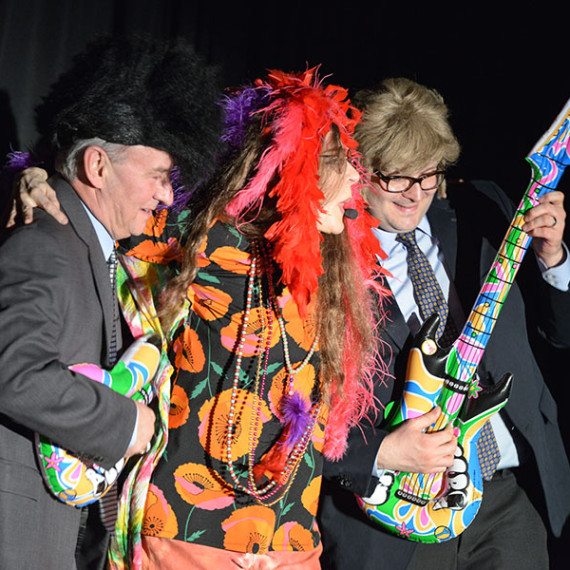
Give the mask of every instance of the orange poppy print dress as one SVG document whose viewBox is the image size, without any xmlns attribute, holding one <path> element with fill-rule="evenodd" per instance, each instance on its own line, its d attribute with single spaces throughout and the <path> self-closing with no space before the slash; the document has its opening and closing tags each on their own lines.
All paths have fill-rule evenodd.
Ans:
<svg viewBox="0 0 570 570">
<path fill-rule="evenodd" d="M 143 535 L 182 541 L 235 551 L 263 554 L 268 551 L 309 551 L 319 546 L 320 537 L 315 520 L 321 479 L 326 408 L 321 405 L 316 331 L 312 321 L 301 319 L 287 289 L 279 286 L 278 271 L 261 245 L 251 243 L 233 227 L 217 222 L 209 230 L 202 250 L 196 279 L 188 289 L 184 317 L 171 337 L 169 357 L 175 368 L 172 384 L 167 447 L 152 476 L 142 528 Z M 172 242 L 156 240 L 147 243 L 147 259 L 168 263 L 174 260 Z M 142 244 L 130 252 L 137 255 L 146 247 Z"/>
</svg>

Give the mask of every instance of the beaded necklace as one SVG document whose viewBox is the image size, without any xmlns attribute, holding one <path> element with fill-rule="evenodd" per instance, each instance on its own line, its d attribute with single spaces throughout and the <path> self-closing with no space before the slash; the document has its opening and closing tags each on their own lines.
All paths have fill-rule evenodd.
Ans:
<svg viewBox="0 0 570 570">
<path fill-rule="evenodd" d="M 291 362 L 284 320 L 278 302 L 273 285 L 273 271 L 269 252 L 256 241 L 252 241 L 252 251 L 247 283 L 246 302 L 236 352 L 236 365 L 233 379 L 226 439 L 226 453 L 228 470 L 236 489 L 253 497 L 259 502 L 269 499 L 283 489 L 283 494 L 265 505 L 270 506 L 278 502 L 287 491 L 292 483 L 311 438 L 321 405 L 320 399 L 311 406 L 310 413 L 303 418 L 306 423 L 306 427 L 296 441 L 289 441 L 292 429 L 288 422 L 284 429 L 288 431 L 287 440 L 283 442 L 279 441 L 274 445 L 285 445 L 289 452 L 284 468 L 277 481 L 271 478 L 261 489 L 257 485 L 254 474 L 255 454 L 261 430 L 261 409 L 267 376 L 270 349 L 273 333 L 274 314 L 276 316 L 282 339 L 288 386 L 287 393 L 282 399 L 293 398 L 295 377 L 309 362 L 318 346 L 319 334 L 317 333 L 310 349 L 302 362 L 295 369 Z M 258 286 L 258 298 L 262 322 L 263 350 L 259 356 L 254 388 L 253 419 L 249 429 L 248 477 L 246 486 L 241 483 L 235 470 L 232 455 L 232 442 L 235 426 L 234 420 L 243 354 L 243 349 L 253 301 L 256 279 Z M 264 311 L 262 278 L 265 273 L 268 286 L 267 306 Z"/>
</svg>

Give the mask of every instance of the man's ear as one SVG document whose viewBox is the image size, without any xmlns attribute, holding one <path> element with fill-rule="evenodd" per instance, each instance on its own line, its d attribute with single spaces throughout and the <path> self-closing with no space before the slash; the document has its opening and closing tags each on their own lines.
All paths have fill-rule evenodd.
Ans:
<svg viewBox="0 0 570 570">
<path fill-rule="evenodd" d="M 89 185 L 95 188 L 102 188 L 105 175 L 110 162 L 107 153 L 99 146 L 93 145 L 86 148 L 83 154 L 83 170 L 86 181 Z"/>
</svg>

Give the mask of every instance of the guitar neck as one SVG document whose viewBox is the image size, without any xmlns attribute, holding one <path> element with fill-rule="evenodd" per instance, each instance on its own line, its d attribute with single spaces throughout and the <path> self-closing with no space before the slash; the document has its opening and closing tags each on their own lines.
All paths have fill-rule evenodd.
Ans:
<svg viewBox="0 0 570 570">
<path fill-rule="evenodd" d="M 538 200 L 542 195 L 555 190 L 566 166 L 570 165 L 570 98 L 550 127 L 533 147 L 526 159 L 532 168 L 531 180 L 496 256 L 463 330 L 452 346 L 446 365 L 447 374 L 457 380 L 469 382 L 474 376 L 509 291 L 532 238 L 522 230 L 524 215 L 528 210 L 538 204 Z"/>
<path fill-rule="evenodd" d="M 548 192 L 555 190 L 566 166 L 570 164 L 570 98 L 550 127 L 532 149 L 526 159 L 532 167 L 531 181 L 518 208 L 467 321 L 459 337 L 452 346 L 446 365 L 447 374 L 457 380 L 469 382 L 474 376 L 505 300 L 532 238 L 521 229 L 524 222 L 524 214 L 538 203 L 539 198 Z"/>
<path fill-rule="evenodd" d="M 468 318 L 462 332 L 454 343 L 447 364 L 447 374 L 458 380 L 469 381 L 473 376 L 480 362 L 503 305 L 532 239 L 522 228 L 525 213 L 538 203 L 538 198 L 546 191 L 544 185 L 533 179 L 518 207 Z"/>
</svg>

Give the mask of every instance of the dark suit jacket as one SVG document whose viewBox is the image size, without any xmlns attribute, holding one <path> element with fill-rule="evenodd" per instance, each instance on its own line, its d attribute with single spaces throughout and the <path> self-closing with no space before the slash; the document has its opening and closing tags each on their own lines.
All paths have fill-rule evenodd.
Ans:
<svg viewBox="0 0 570 570">
<path fill-rule="evenodd" d="M 50 495 L 45 486 L 36 461 L 33 431 L 38 432 L 50 438 L 61 446 L 89 457 L 105 467 L 111 467 L 122 457 L 127 447 L 135 425 L 136 411 L 134 403 L 99 384 L 67 370 L 71 363 L 89 362 L 107 366 L 108 343 L 112 316 L 112 297 L 106 263 L 94 229 L 76 193 L 67 183 L 57 178 L 55 187 L 63 208 L 70 220 L 69 225 L 62 226 L 39 210 L 35 212 L 36 222 L 10 232 L 0 250 L 0 568 L 65 569 L 73 568 L 81 510 L 63 504 Z"/>
<path fill-rule="evenodd" d="M 481 375 L 496 383 L 506 371 L 514 373 L 514 386 L 503 416 L 511 429 L 521 458 L 532 474 L 534 466 L 537 474 L 527 492 L 542 490 L 542 497 L 536 498 L 546 502 L 547 517 L 554 534 L 559 535 L 570 510 L 570 470 L 557 422 L 557 408 L 538 367 L 531 344 L 536 331 L 555 346 L 570 347 L 570 292 L 563 293 L 546 284 L 537 269 L 533 253 L 529 251 L 506 300 L 479 368 Z M 368 521 L 356 505 L 353 493 L 368 496 L 378 482 L 371 474 L 378 448 L 385 434 L 379 417 L 374 428 L 363 422 L 364 435 L 357 429 L 350 434 L 348 453 L 341 462 L 325 464 L 323 490 L 319 515 L 324 547 L 323 568 L 346 569 L 363 568 L 394 570 L 406 567 L 416 544 L 388 534 Z M 434 236 L 439 240 L 446 263 L 451 272 L 464 312 L 467 317 L 507 230 L 513 215 L 512 205 L 502 191 L 492 182 L 477 182 L 448 188 L 449 200 L 434 200 L 428 215 Z M 393 299 L 387 306 L 388 320 L 381 336 L 386 345 L 383 355 L 390 363 L 390 372 L 396 378 L 386 378 L 384 386 L 377 388 L 377 395 L 384 404 L 400 398 L 411 339 L 410 331 Z"/>
</svg>

